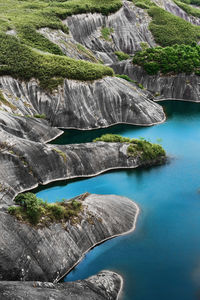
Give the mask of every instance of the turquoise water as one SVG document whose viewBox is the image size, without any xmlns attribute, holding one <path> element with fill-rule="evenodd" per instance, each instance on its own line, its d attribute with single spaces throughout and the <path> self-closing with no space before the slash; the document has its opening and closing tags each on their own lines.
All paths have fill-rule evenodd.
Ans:
<svg viewBox="0 0 200 300">
<path fill-rule="evenodd" d="M 61 184 L 49 185 L 47 189 L 38 192 L 38 196 L 49 201 L 53 201 L 74 196 L 87 191 L 91 193 L 124 195 L 134 200 L 139 204 L 141 211 L 137 223 L 136 230 L 131 234 L 113 239 L 95 248 L 87 254 L 85 258 L 64 280 L 69 281 L 86 278 L 104 269 L 114 270 L 122 275 L 124 279 L 123 300 L 189 300 L 200 299 L 200 160 L 200 104 L 179 102 L 168 102 L 163 105 L 166 111 L 168 118 L 165 123 L 152 127 L 145 128 L 129 126 L 117 126 L 101 131 L 118 133 L 130 137 L 144 137 L 155 143 L 158 138 L 162 138 L 162 144 L 171 158 L 170 163 L 163 166 L 140 170 L 117 171 L 109 172 L 94 178 L 66 182 Z M 87 132 L 69 131 L 58 139 L 59 143 L 69 143 L 73 134 L 73 142 L 84 141 L 84 137 L 88 141 L 99 135 L 99 131 Z"/>
</svg>

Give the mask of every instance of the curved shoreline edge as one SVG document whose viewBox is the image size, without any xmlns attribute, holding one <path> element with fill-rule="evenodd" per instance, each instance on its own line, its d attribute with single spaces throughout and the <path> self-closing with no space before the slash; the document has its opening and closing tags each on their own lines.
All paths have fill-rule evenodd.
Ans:
<svg viewBox="0 0 200 300">
<path fill-rule="evenodd" d="M 57 283 L 66 276 L 84 259 L 86 254 L 91 250 L 109 240 L 113 239 L 113 238 L 122 236 L 127 235 L 134 231 L 136 227 L 136 223 L 138 218 L 139 212 L 140 214 L 140 209 L 137 203 L 134 201 L 130 199 L 129 200 L 133 202 L 133 203 L 136 208 L 136 212 L 135 217 L 133 221 L 133 224 L 131 229 L 125 232 L 113 235 L 107 238 L 106 238 L 98 243 L 95 244 L 83 253 L 79 260 L 62 276 L 54 281 L 53 283 Z M 120 290 L 119 292 L 120 294 L 123 288 L 123 278 L 120 274 L 120 276 L 122 279 L 122 285 Z M 115 274 L 119 275 L 118 273 Z"/>
</svg>

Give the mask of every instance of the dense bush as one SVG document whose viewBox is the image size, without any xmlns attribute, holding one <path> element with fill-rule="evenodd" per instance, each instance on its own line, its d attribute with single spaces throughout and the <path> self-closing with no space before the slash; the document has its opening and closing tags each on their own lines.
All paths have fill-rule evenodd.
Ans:
<svg viewBox="0 0 200 300">
<path fill-rule="evenodd" d="M 29 223 L 33 225 L 37 225 L 39 223 L 44 225 L 55 221 L 64 222 L 68 221 L 71 218 L 77 217 L 82 208 L 82 204 L 80 201 L 74 200 L 66 202 L 58 202 L 51 204 L 49 204 L 36 197 L 36 195 L 32 193 L 28 192 L 28 193 L 19 194 L 15 199 L 15 203 L 19 206 L 13 206 L 9 207 L 8 212 L 13 215 L 18 219 Z"/>
<path fill-rule="evenodd" d="M 162 47 L 149 48 L 147 50 L 136 53 L 133 59 L 133 63 L 141 66 L 145 69 L 148 74 L 152 75 L 157 74 L 159 70 L 162 74 L 173 73 L 178 73 L 182 72 L 189 73 L 195 72 L 198 76 L 200 73 L 200 46 L 196 44 L 191 45 L 193 46 L 185 45 L 175 45 L 171 47 L 162 48 Z"/>
<path fill-rule="evenodd" d="M 119 61 L 126 60 L 130 58 L 130 57 L 131 56 L 126 53 L 120 51 L 116 51 L 115 54 L 116 55 L 117 55 Z"/>
<path fill-rule="evenodd" d="M 158 144 L 154 144 L 149 142 L 144 139 L 132 139 L 113 134 L 106 134 L 99 137 L 101 138 L 96 138 L 93 142 L 103 141 L 104 142 L 115 142 L 126 143 L 130 144 L 127 149 L 127 155 L 136 157 L 140 157 L 142 161 L 145 161 L 155 159 L 161 157 L 165 157 L 166 155 L 165 151 L 162 147 L 162 146 Z"/>
<path fill-rule="evenodd" d="M 184 3 L 181 1 L 174 0 L 175 3 L 188 14 L 191 15 L 192 15 L 199 18 L 200 16 L 200 9 L 193 7 L 185 3 Z"/>
</svg>

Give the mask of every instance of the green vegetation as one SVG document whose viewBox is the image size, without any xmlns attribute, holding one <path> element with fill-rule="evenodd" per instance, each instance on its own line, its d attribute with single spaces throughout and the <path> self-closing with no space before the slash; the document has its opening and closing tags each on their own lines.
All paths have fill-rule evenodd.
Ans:
<svg viewBox="0 0 200 300">
<path fill-rule="evenodd" d="M 34 114 L 34 117 L 37 118 L 46 119 L 46 115 L 44 114 Z"/>
<path fill-rule="evenodd" d="M 112 41 L 112 39 L 110 37 L 111 33 L 115 32 L 114 31 L 113 28 L 109 27 L 102 27 L 101 30 L 101 34 L 102 36 L 101 37 L 107 41 Z"/>
<path fill-rule="evenodd" d="M 120 51 L 116 51 L 115 54 L 116 55 L 117 55 L 119 61 L 126 60 L 130 58 L 130 55 L 129 55 L 125 53 Z"/>
<path fill-rule="evenodd" d="M 12 110 L 16 110 L 18 108 L 15 106 L 6 99 L 5 98 L 3 95 L 1 91 L 0 92 L 0 106 L 3 104 L 6 106 L 10 107 Z"/>
<path fill-rule="evenodd" d="M 100 137 L 101 138 L 96 138 L 93 142 L 103 141 L 104 142 L 115 142 L 126 143 L 130 144 L 127 149 L 127 155 L 131 156 L 138 157 L 143 161 L 146 161 L 155 159 L 166 156 L 165 150 L 163 149 L 161 145 L 151 143 L 142 138 L 140 139 L 132 139 L 120 136 L 120 135 L 109 134 L 105 134 Z"/>
<path fill-rule="evenodd" d="M 132 80 L 128 75 L 122 74 L 121 75 L 119 74 L 114 75 L 119 78 L 121 78 L 129 82 L 135 83 L 136 82 Z"/>
<path fill-rule="evenodd" d="M 76 46 L 79 52 L 80 52 L 85 55 L 85 56 L 93 62 L 97 63 L 101 63 L 101 61 L 97 59 L 93 53 L 91 52 L 93 51 L 91 51 L 83 46 L 84 45 L 78 44 Z"/>
<path fill-rule="evenodd" d="M 175 3 L 188 14 L 191 15 L 192 15 L 199 18 L 200 16 L 200 9 L 193 7 L 185 3 L 184 3 L 181 1 L 174 0 Z M 199 3 L 200 5 L 200 0 Z"/>
<path fill-rule="evenodd" d="M 133 59 L 133 63 L 141 66 L 145 69 L 148 74 L 152 75 L 156 74 L 160 71 L 164 74 L 175 73 L 179 73 L 184 72 L 189 74 L 190 73 L 195 72 L 196 75 L 200 75 L 200 46 L 196 44 L 191 45 L 193 46 L 185 45 L 175 45 L 171 47 L 161 48 L 163 47 L 150 48 L 145 51 L 140 52 L 136 53 Z"/>
<path fill-rule="evenodd" d="M 141 8 L 141 3 L 143 3 L 148 13 L 152 18 L 149 28 L 154 36 L 156 43 L 157 43 L 164 47 L 169 46 L 176 44 L 187 44 L 191 45 L 194 42 L 198 42 L 200 38 L 200 27 L 192 24 L 170 13 L 159 7 L 154 3 L 149 0 L 141 0 L 139 5 Z M 136 0 L 132 0 L 135 5 L 138 5 L 138 2 Z"/>
<path fill-rule="evenodd" d="M 66 33 L 68 32 L 68 28 L 64 25 L 61 20 L 73 14 L 89 12 L 100 12 L 106 15 L 117 11 L 122 5 L 122 0 L 72 0 L 67 1 L 59 0 L 55 1 L 47 0 L 7 0 L 9 1 L 0 0 L 0 75 L 10 75 L 16 78 L 24 80 L 29 80 L 33 77 L 39 80 L 40 84 L 43 88 L 51 90 L 55 89 L 58 85 L 63 83 L 63 79 L 66 78 L 81 80 L 95 80 L 107 75 L 113 76 L 113 71 L 107 67 L 93 64 L 68 58 L 64 55 L 59 47 L 50 41 L 36 30 L 43 27 L 48 27 L 54 29 L 59 29 Z M 8 36 L 7 31 L 13 34 Z"/>
<path fill-rule="evenodd" d="M 198 6 L 200 6 L 200 0 L 180 0 L 182 3 L 191 4 Z"/>
<path fill-rule="evenodd" d="M 18 220 L 26 222 L 36 226 L 39 222 L 41 226 L 42 225 L 47 225 L 53 222 L 65 223 L 70 220 L 73 220 L 73 218 L 77 217 L 80 212 L 82 208 L 82 204 L 80 201 L 74 200 L 66 202 L 58 202 L 51 204 L 49 204 L 36 197 L 36 195 L 32 193 L 28 192 L 29 193 L 20 194 L 16 197 L 14 201 L 19 206 L 12 206 L 8 208 L 8 212 L 12 215 L 14 215 Z"/>
<path fill-rule="evenodd" d="M 113 70 L 110 68 L 99 64 L 95 64 L 85 61 L 72 59 L 67 57 L 50 54 L 46 54 L 40 53 L 20 43 L 18 39 L 4 34 L 0 34 L 0 75 L 10 75 L 16 78 L 28 80 L 35 78 L 39 79 L 40 85 L 44 88 L 51 90 L 55 89 L 58 85 L 63 83 L 64 78 L 68 78 L 80 80 L 93 80 L 101 78 L 106 75 L 113 76 Z"/>
<path fill-rule="evenodd" d="M 53 148 L 53 150 L 59 154 L 63 159 L 66 164 L 67 158 L 67 157 L 66 153 L 65 153 L 59 149 L 57 148 Z"/>
</svg>

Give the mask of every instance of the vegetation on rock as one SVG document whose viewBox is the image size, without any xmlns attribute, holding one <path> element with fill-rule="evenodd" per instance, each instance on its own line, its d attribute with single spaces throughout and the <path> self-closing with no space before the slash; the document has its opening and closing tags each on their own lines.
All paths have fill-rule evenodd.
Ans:
<svg viewBox="0 0 200 300">
<path fill-rule="evenodd" d="M 47 225 L 53 222 L 65 223 L 70 220 L 74 220 L 72 219 L 78 216 L 82 208 L 82 202 L 75 200 L 63 202 L 58 202 L 51 204 L 49 204 L 38 198 L 37 198 L 35 194 L 29 192 L 20 194 L 16 197 L 14 201 L 19 206 L 12 206 L 8 208 L 8 212 L 12 215 L 14 215 L 18 220 L 30 223 L 30 224 L 35 225 L 39 224 L 42 225 Z"/>
<path fill-rule="evenodd" d="M 154 3 L 150 0 L 140 0 L 140 2 L 133 0 L 133 3 L 138 6 L 141 7 L 141 3 L 146 6 L 142 8 L 146 8 L 149 15 L 151 16 L 152 20 L 150 23 L 149 27 L 155 39 L 156 43 L 164 47 L 169 46 L 176 44 L 187 44 L 191 45 L 194 42 L 198 42 L 200 38 L 200 30 L 199 26 L 192 25 L 192 24 L 179 17 L 175 16 L 172 14 L 159 7 Z"/>
<path fill-rule="evenodd" d="M 185 45 L 175 45 L 171 47 L 166 47 L 164 48 L 160 47 L 150 48 L 144 51 L 139 52 L 134 55 L 133 59 L 133 63 L 141 66 L 145 69 L 148 74 L 153 75 L 158 73 L 159 71 L 164 74 L 175 73 L 179 73 L 184 72 L 189 74 L 190 73 L 195 72 L 196 75 L 200 75 L 200 46 L 196 44 L 191 45 L 193 46 Z"/>
<path fill-rule="evenodd" d="M 58 84 L 62 84 L 65 77 L 78 80 L 93 80 L 101 78 L 104 76 L 113 76 L 114 72 L 111 68 L 98 64 L 91 63 L 86 61 L 77 60 L 64 56 L 40 53 L 21 43 L 17 38 L 4 34 L 0 34 L 0 75 L 9 75 L 24 80 L 30 80 L 31 78 L 35 78 L 39 80 L 42 87 L 52 90 L 56 88 Z"/>
<path fill-rule="evenodd" d="M 121 51 L 116 51 L 115 54 L 118 58 L 119 61 L 126 60 L 130 58 L 130 55 Z"/>
<path fill-rule="evenodd" d="M 140 139 L 132 139 L 118 135 L 112 134 L 105 134 L 100 137 L 95 139 L 93 142 L 103 141 L 104 142 L 126 143 L 130 144 L 127 149 L 127 155 L 131 156 L 138 157 L 143 161 L 145 161 L 157 159 L 166 156 L 166 153 L 162 146 L 158 144 L 151 143 L 142 138 Z"/>
<path fill-rule="evenodd" d="M 101 37 L 107 41 L 112 41 L 111 36 L 110 38 L 111 33 L 115 32 L 114 31 L 113 28 L 109 27 L 102 27 L 101 30 L 101 34 L 102 36 Z"/>
</svg>

